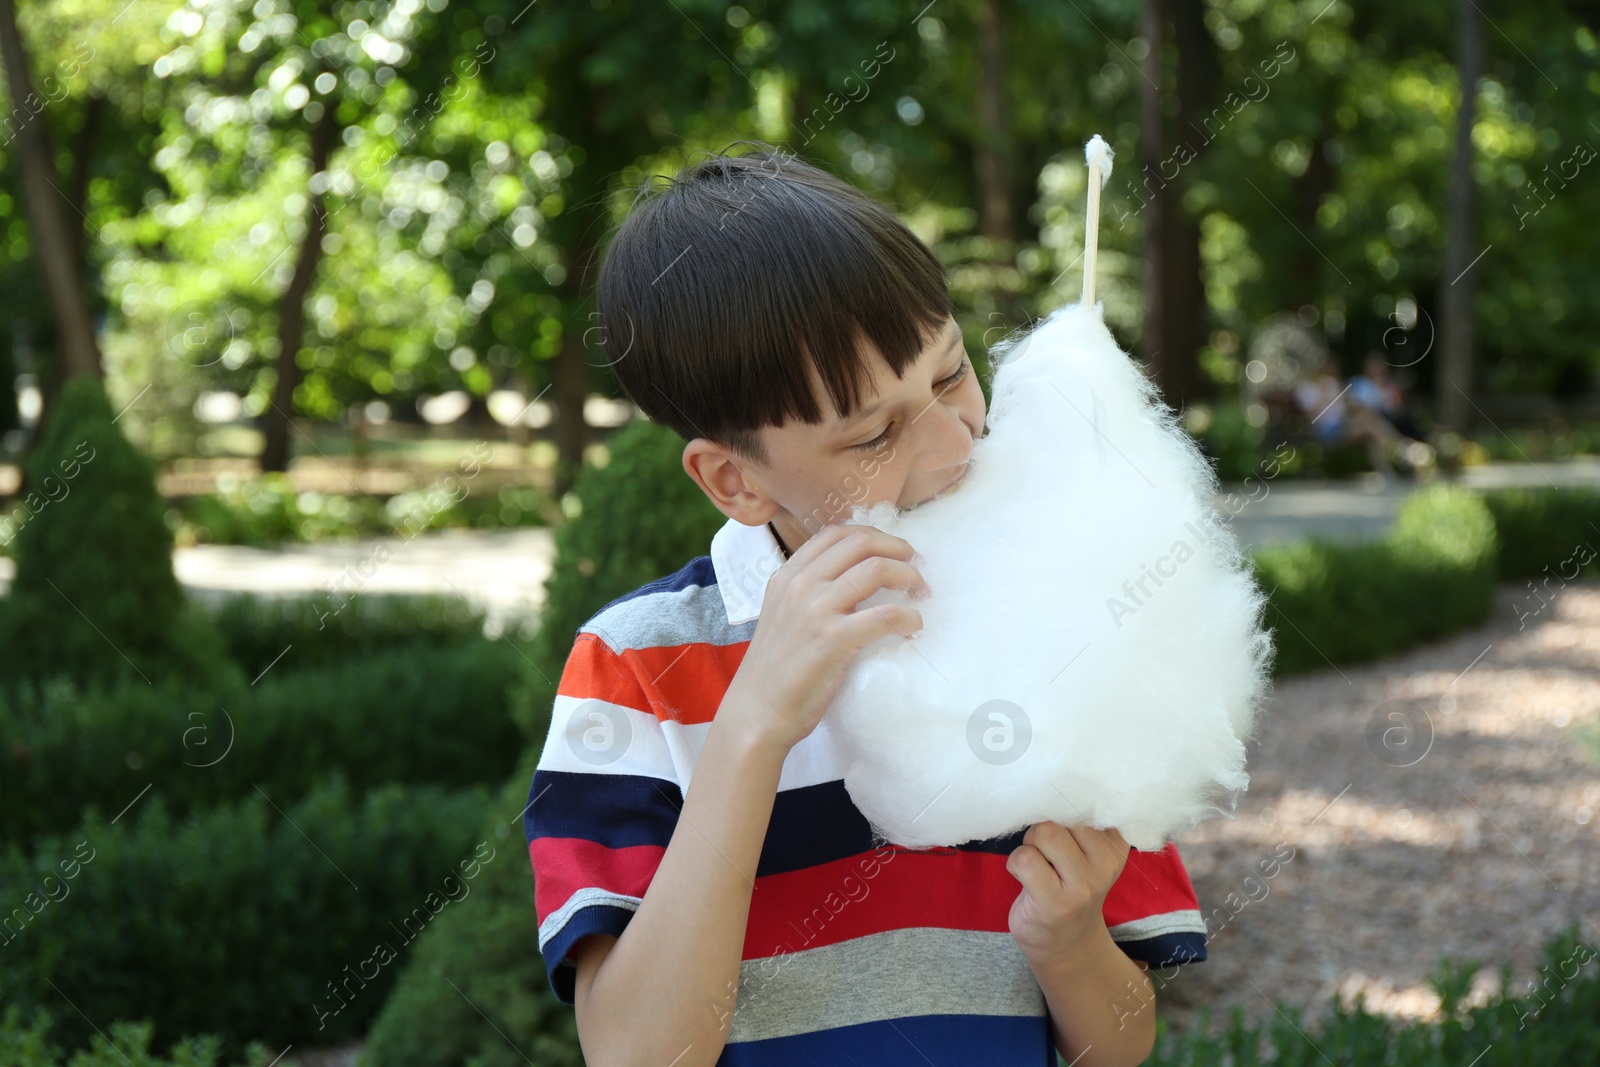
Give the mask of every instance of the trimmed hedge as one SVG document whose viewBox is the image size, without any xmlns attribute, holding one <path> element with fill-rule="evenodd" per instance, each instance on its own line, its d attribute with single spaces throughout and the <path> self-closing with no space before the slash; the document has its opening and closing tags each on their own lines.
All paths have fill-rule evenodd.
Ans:
<svg viewBox="0 0 1600 1067">
<path fill-rule="evenodd" d="M 308 543 L 394 535 L 398 531 L 451 528 L 498 529 L 546 525 L 556 509 L 546 489 L 525 484 L 505 484 L 458 496 L 440 484 L 387 497 L 295 490 L 290 479 L 282 472 L 267 472 L 242 479 L 225 477 L 219 480 L 217 491 L 173 499 L 165 519 L 180 543 L 240 544 L 262 547 L 294 542 Z M 463 458 L 459 469 L 465 474 L 470 462 Z"/>
<path fill-rule="evenodd" d="M 165 524 L 152 462 L 125 440 L 100 381 L 85 374 L 66 381 L 40 441 L 26 460 L 26 496 L 0 524 L 0 537 L 14 542 L 15 578 L 8 596 L 0 601 L 0 679 L 41 678 L 70 674 L 76 678 L 158 680 L 165 676 L 213 680 L 232 670 L 215 636 L 185 599 L 171 563 L 172 537 Z"/>
<path fill-rule="evenodd" d="M 420 641 L 434 647 L 480 641 L 484 634 L 485 613 L 458 596 L 395 594 L 353 594 L 353 590 L 288 597 L 258 597 L 246 594 L 226 596 L 205 610 L 210 622 L 220 633 L 230 656 L 241 665 L 247 678 L 253 680 L 267 669 L 296 671 L 393 649 L 397 644 Z"/>
<path fill-rule="evenodd" d="M 1483 498 L 1494 519 L 1500 539 L 1499 570 L 1501 579 L 1517 579 L 1544 576 L 1570 580 L 1580 574 L 1586 577 L 1600 576 L 1600 489 L 1544 486 L 1536 488 L 1508 488 L 1483 491 Z"/>
<path fill-rule="evenodd" d="M 79 695 L 65 679 L 0 703 L 0 842 L 26 843 L 40 833 L 76 826 L 87 804 L 111 817 L 149 782 L 175 815 L 222 800 L 253 796 L 258 784 L 281 802 L 293 801 L 336 768 L 359 791 L 387 783 L 428 783 L 452 787 L 498 782 L 513 768 L 522 739 L 509 713 L 513 689 L 521 685 L 528 668 L 520 652 L 506 642 L 479 641 L 441 649 L 403 648 L 313 670 L 268 674 L 257 683 L 215 690 L 168 684 L 158 688 L 136 682 Z"/>
<path fill-rule="evenodd" d="M 1367 1013 L 1363 994 L 1349 1010 L 1335 1002 L 1317 1027 L 1304 1021 L 1298 1008 L 1286 1007 L 1265 1027 L 1246 1026 L 1239 1008 L 1230 1009 L 1227 1029 L 1213 1034 L 1209 1012 L 1202 1010 L 1196 1034 L 1173 1035 L 1158 1014 L 1156 1048 L 1147 1062 L 1151 1067 L 1212 1067 L 1225 1063 L 1235 1067 L 1321 1067 L 1326 1064 L 1396 1064 L 1412 1067 L 1524 1067 L 1531 1064 L 1595 1064 L 1600 1043 L 1600 970 L 1592 962 L 1598 949 L 1579 938 L 1577 922 L 1545 944 L 1539 986 L 1523 997 L 1514 994 L 1511 965 L 1501 965 L 1499 990 L 1484 1006 L 1463 1007 L 1480 962 L 1441 961 L 1429 981 L 1441 1000 L 1441 1020 L 1435 1023 L 1395 1019 Z"/>
<path fill-rule="evenodd" d="M 221 1050 L 221 1041 L 211 1034 L 187 1037 L 174 1044 L 167 1057 L 159 1057 L 149 1049 L 155 1028 L 148 1022 L 115 1021 L 108 1026 L 109 1036 L 96 1034 L 89 1048 L 77 1051 L 68 1062 L 61 1050 L 49 1041 L 49 1030 L 56 1013 L 40 1010 L 26 1027 L 22 1024 L 22 1011 L 13 1005 L 8 1007 L 0 1024 L 0 1063 L 8 1067 L 127 1067 L 131 1062 L 143 1067 L 217 1067 Z M 276 1055 L 265 1045 L 252 1042 L 237 1067 L 272 1067 Z M 281 1061 L 280 1067 L 294 1067 L 297 1061 L 292 1058 Z"/>
<path fill-rule="evenodd" d="M 217 1034 L 231 1057 L 251 1038 L 277 1045 L 327 1045 L 359 1035 L 379 1010 L 397 972 L 393 961 L 374 960 L 377 945 L 403 959 L 410 938 L 429 928 L 432 915 L 472 896 L 466 863 L 497 858 L 478 848 L 489 791 L 389 786 L 355 799 L 344 782 L 334 777 L 296 804 L 259 794 L 175 821 L 156 792 L 114 826 L 96 812 L 72 833 L 43 837 L 32 859 L 9 847 L 0 858 L 1 953 L 0 1003 L 57 1011 L 64 995 L 102 1020 L 150 1019 L 160 1045 L 199 1032 Z M 75 1012 L 57 1014 L 51 1037 L 73 1048 L 86 1044 L 95 1031 Z"/>
<path fill-rule="evenodd" d="M 1392 527 L 1381 540 L 1351 543 L 1319 537 L 1261 546 L 1252 552 L 1260 584 L 1270 594 L 1265 623 L 1274 630 L 1274 675 L 1280 676 L 1327 665 L 1372 659 L 1483 621 L 1491 608 L 1497 577 L 1497 538 L 1494 518 L 1478 494 L 1451 486 L 1437 485 L 1416 492 L 1404 502 Z"/>
<path fill-rule="evenodd" d="M 580 1067 L 582 1063 L 573 1009 L 556 1000 L 548 984 L 543 958 L 539 953 L 534 888 L 519 812 L 525 807 L 536 758 L 531 750 L 500 792 L 480 834 L 508 860 L 486 868 L 473 895 L 423 934 L 368 1035 L 364 1052 L 366 1067 L 437 1067 L 470 1063 L 477 1067 L 525 1067 L 529 1060 L 544 1067 Z"/>
</svg>

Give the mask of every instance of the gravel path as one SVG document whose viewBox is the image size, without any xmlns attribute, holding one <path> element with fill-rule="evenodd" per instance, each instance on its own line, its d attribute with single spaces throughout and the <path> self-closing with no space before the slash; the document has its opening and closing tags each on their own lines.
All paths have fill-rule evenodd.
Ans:
<svg viewBox="0 0 1600 1067">
<path fill-rule="evenodd" d="M 1160 992 L 1159 1010 L 1175 1029 L 1192 1029 L 1203 1005 L 1220 1021 L 1236 1003 L 1257 1023 L 1274 1013 L 1267 997 L 1302 1007 L 1307 1019 L 1319 1019 L 1335 996 L 1348 1005 L 1360 990 L 1370 1012 L 1435 1019 L 1439 1001 L 1425 981 L 1443 955 L 1484 961 L 1468 1000 L 1481 1004 L 1498 985 L 1501 963 L 1514 964 L 1513 992 L 1525 992 L 1543 963 L 1542 944 L 1575 919 L 1592 945 L 1600 940 L 1600 582 L 1571 582 L 1536 615 L 1518 616 L 1540 603 L 1522 583 L 1503 583 L 1485 625 L 1371 664 L 1326 669 L 1278 682 L 1249 755 L 1251 783 L 1230 820 L 1219 816 L 1177 838 L 1204 911 L 1215 914 L 1207 961 L 1186 968 Z"/>
</svg>

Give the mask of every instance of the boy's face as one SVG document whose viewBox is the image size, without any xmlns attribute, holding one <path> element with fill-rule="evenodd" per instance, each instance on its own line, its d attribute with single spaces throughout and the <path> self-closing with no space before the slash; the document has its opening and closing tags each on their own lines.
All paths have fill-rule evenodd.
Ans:
<svg viewBox="0 0 1600 1067">
<path fill-rule="evenodd" d="M 796 420 L 760 431 L 770 463 L 762 465 L 731 455 L 707 439 L 697 438 L 685 447 L 684 466 L 725 514 L 749 526 L 772 521 L 791 552 L 823 527 L 848 518 L 854 505 L 867 507 L 886 499 L 905 510 L 954 489 L 964 473 L 976 439 L 982 437 L 987 405 L 953 317 L 899 379 L 872 345 L 866 341 L 871 380 L 854 415 L 839 419 L 814 372 L 812 384 L 827 416 L 815 425 Z"/>
</svg>

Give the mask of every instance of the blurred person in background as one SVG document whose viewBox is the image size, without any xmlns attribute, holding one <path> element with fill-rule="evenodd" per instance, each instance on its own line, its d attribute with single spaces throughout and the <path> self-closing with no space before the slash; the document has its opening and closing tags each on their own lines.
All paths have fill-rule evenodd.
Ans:
<svg viewBox="0 0 1600 1067">
<path fill-rule="evenodd" d="M 1399 431 L 1375 409 L 1353 400 L 1354 382 L 1348 387 L 1341 385 L 1336 361 L 1331 355 L 1323 359 L 1308 378 L 1295 384 L 1294 393 L 1296 404 L 1311 420 L 1311 429 L 1315 440 L 1326 448 L 1352 443 L 1365 444 L 1374 471 L 1387 478 L 1396 472 L 1389 458 L 1390 447 L 1397 447 L 1402 438 Z"/>
<path fill-rule="evenodd" d="M 1430 465 L 1435 459 L 1435 451 L 1425 440 L 1426 435 L 1417 424 L 1401 388 L 1389 375 L 1389 366 L 1380 351 L 1369 351 L 1364 358 L 1363 373 L 1352 379 L 1347 395 L 1349 400 L 1376 414 L 1401 435 L 1395 447 L 1402 464 L 1411 471 Z"/>
</svg>

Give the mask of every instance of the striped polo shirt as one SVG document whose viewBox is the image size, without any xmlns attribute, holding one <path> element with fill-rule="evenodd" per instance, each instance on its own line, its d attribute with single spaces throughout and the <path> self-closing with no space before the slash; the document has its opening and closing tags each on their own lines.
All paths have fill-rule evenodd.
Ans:
<svg viewBox="0 0 1600 1067">
<path fill-rule="evenodd" d="M 720 1065 L 969 1064 L 1054 1066 L 1056 1059 L 1043 993 L 1008 929 L 1008 912 L 1022 889 L 1005 864 L 1025 832 L 949 847 L 912 850 L 877 839 L 844 788 L 844 764 L 826 717 L 785 759 L 760 858 L 746 927 L 736 1000 Z M 641 902 L 669 842 L 709 727 L 754 633 L 767 580 L 785 559 L 769 528 L 730 521 L 713 537 L 709 554 L 608 604 L 580 628 L 558 685 L 549 731 L 534 773 L 524 820 L 535 884 L 538 942 L 556 998 L 572 1005 L 576 971 L 569 952 L 588 933 L 620 935 Z M 1102 913 L 1112 939 L 1131 957 L 1157 967 L 1206 959 L 1206 930 L 1193 889 L 1174 843 L 1157 852 L 1131 851 Z"/>
</svg>

